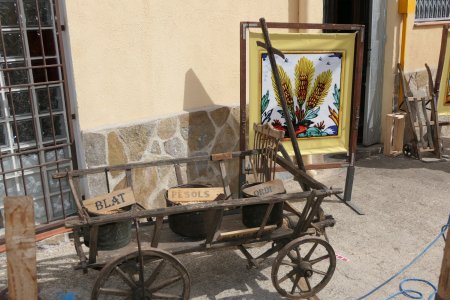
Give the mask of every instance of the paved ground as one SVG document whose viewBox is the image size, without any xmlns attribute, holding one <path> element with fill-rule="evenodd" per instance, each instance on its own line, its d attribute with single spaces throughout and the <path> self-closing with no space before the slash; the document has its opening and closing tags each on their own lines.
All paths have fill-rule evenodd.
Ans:
<svg viewBox="0 0 450 300">
<path fill-rule="evenodd" d="M 436 235 L 450 214 L 450 163 L 425 163 L 404 158 L 390 158 L 379 155 L 358 161 L 353 193 L 353 202 L 366 212 L 364 216 L 357 215 L 346 206 L 334 200 L 328 201 L 323 205 L 326 213 L 334 215 L 338 225 L 328 231 L 330 242 L 337 254 L 346 257 L 348 261 L 337 260 L 337 269 L 330 283 L 318 295 L 320 299 L 355 299 L 364 294 L 399 270 L 418 254 Z M 247 270 L 245 262 L 241 254 L 233 250 L 212 253 L 187 255 L 180 258 L 187 268 L 192 278 L 191 295 L 193 299 L 279 299 L 270 279 L 271 261 L 269 260 L 259 269 Z M 77 299 L 89 299 L 90 291 L 94 283 L 97 272 L 92 270 L 86 275 L 71 269 L 78 262 L 71 242 L 60 238 L 38 243 L 38 270 L 40 293 L 43 299 L 57 299 L 59 295 L 65 291 L 72 291 L 77 295 Z M 404 274 L 368 299 L 383 299 L 396 291 L 400 279 L 407 277 L 419 277 L 437 283 L 442 258 L 444 242 L 440 239 L 427 255 Z M 345 172 L 325 172 L 317 175 L 320 180 L 330 186 L 343 187 Z M 0 254 L 0 290 L 6 286 L 5 254 Z M 288 181 L 287 186 L 291 189 L 296 189 L 296 184 Z M 428 293 L 430 289 L 424 288 L 423 292 Z"/>
</svg>

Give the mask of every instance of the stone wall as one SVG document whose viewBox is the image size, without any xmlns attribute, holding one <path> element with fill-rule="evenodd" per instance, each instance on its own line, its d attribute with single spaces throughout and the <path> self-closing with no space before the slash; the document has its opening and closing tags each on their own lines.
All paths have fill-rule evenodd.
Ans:
<svg viewBox="0 0 450 300">
<path fill-rule="evenodd" d="M 89 132 L 82 132 L 82 138 L 86 167 L 91 168 L 100 166 L 120 164 L 204 155 L 238 150 L 239 144 L 239 107 L 218 107 L 207 110 L 185 113 L 170 117 L 131 125 Z M 147 208 L 165 207 L 164 194 L 167 188 L 177 185 L 175 169 L 171 166 L 134 169 L 132 176 L 135 195 L 137 200 Z M 193 183 L 221 185 L 221 179 L 217 163 L 211 162 L 203 162 L 182 166 L 183 179 L 184 183 Z M 85 182 L 87 187 L 86 196 L 90 197 L 107 192 L 105 175 L 90 175 Z M 227 171 L 229 175 L 232 191 L 237 192 L 238 176 L 238 160 L 227 161 Z M 108 176 L 108 180 L 111 186 L 111 190 L 126 187 L 125 172 L 111 172 Z"/>
</svg>

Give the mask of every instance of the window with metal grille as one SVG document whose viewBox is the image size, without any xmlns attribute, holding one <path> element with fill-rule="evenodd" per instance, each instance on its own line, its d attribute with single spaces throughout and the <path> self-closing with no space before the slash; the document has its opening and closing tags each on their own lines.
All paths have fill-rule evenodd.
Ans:
<svg viewBox="0 0 450 300">
<path fill-rule="evenodd" d="M 45 224 L 63 218 L 75 210 L 67 181 L 53 179 L 52 174 L 60 170 L 72 168 L 72 154 L 71 147 L 72 135 L 68 121 L 70 110 L 64 73 L 64 62 L 61 57 L 62 43 L 60 35 L 62 31 L 58 16 L 58 4 L 53 0 L 0 0 L 0 171 L 0 212 L 3 212 L 3 196 L 30 195 L 34 198 L 36 223 Z M 3 221 L 0 213 L 0 235 L 3 235 Z"/>
<path fill-rule="evenodd" d="M 418 22 L 424 22 L 445 21 L 450 21 L 450 0 L 416 0 L 416 4 L 415 21 Z"/>
</svg>

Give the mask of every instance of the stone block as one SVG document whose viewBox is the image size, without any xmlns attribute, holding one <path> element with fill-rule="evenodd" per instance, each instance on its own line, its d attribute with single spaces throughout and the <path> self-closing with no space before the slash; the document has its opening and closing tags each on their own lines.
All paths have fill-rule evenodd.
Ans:
<svg viewBox="0 0 450 300">
<path fill-rule="evenodd" d="M 150 152 L 153 154 L 155 154 L 160 155 L 161 153 L 161 149 L 160 145 L 158 141 L 153 141 Z"/>
<path fill-rule="evenodd" d="M 132 173 L 134 192 L 137 203 L 138 202 L 148 209 L 152 208 L 154 207 L 149 206 L 148 199 L 149 197 L 158 186 L 158 175 L 155 167 L 148 168 L 140 168 L 134 169 Z"/>
<path fill-rule="evenodd" d="M 164 148 L 165 152 L 173 157 L 177 158 L 178 157 L 185 157 L 186 155 L 186 146 L 184 141 L 177 137 L 176 137 L 164 142 Z"/>
<path fill-rule="evenodd" d="M 128 186 L 126 176 L 122 179 L 114 186 L 113 191 L 114 191 L 127 188 Z"/>
<path fill-rule="evenodd" d="M 220 153 L 233 151 L 237 150 L 239 139 L 234 130 L 227 122 L 220 131 L 215 141 L 215 143 L 213 147 L 211 152 L 214 153 Z"/>
<path fill-rule="evenodd" d="M 230 113 L 230 108 L 228 107 L 223 107 L 219 108 L 209 112 L 209 114 L 211 118 L 217 127 L 221 127 L 226 121 L 227 120 Z"/>
<path fill-rule="evenodd" d="M 108 164 L 111 165 L 115 165 L 124 164 L 128 162 L 127 155 L 124 148 L 123 144 L 116 133 L 111 131 L 108 135 Z M 114 171 L 110 173 L 113 177 L 117 177 L 121 172 Z"/>
<path fill-rule="evenodd" d="M 183 138 L 183 139 L 187 141 L 189 136 L 189 115 L 191 114 L 183 114 L 179 116 L 179 128 L 180 134 Z"/>
<path fill-rule="evenodd" d="M 188 139 L 188 145 L 189 153 L 191 153 L 207 148 L 216 136 L 215 128 L 211 120 L 208 115 L 205 111 L 200 111 L 198 112 L 194 112 L 189 114 Z"/>
<path fill-rule="evenodd" d="M 160 120 L 160 121 L 157 128 L 157 134 L 161 140 L 165 140 L 169 139 L 174 136 L 175 133 L 178 126 L 178 121 L 176 117 L 173 117 L 165 119 Z"/>
<path fill-rule="evenodd" d="M 82 133 L 85 155 L 86 163 L 87 167 L 93 167 L 107 164 L 106 163 L 106 155 L 105 157 L 106 149 L 106 139 L 104 134 L 96 133 Z"/>
<path fill-rule="evenodd" d="M 122 128 L 118 130 L 120 138 L 124 141 L 124 143 L 128 149 L 129 157 L 129 161 L 138 161 L 141 159 L 144 152 L 147 148 L 155 128 L 154 123 L 149 125 L 136 125 L 125 128 Z"/>
</svg>

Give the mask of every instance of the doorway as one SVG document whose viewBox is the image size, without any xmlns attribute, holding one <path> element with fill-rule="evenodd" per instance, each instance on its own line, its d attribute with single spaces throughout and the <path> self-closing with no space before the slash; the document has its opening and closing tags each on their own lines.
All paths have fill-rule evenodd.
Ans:
<svg viewBox="0 0 450 300">
<path fill-rule="evenodd" d="M 381 142 L 381 114 L 382 92 L 382 80 L 384 49 L 386 9 L 386 5 L 385 0 L 324 0 L 324 23 L 347 24 L 361 24 L 365 26 L 364 52 L 361 95 L 360 116 L 358 127 L 358 143 L 367 146 Z"/>
</svg>

